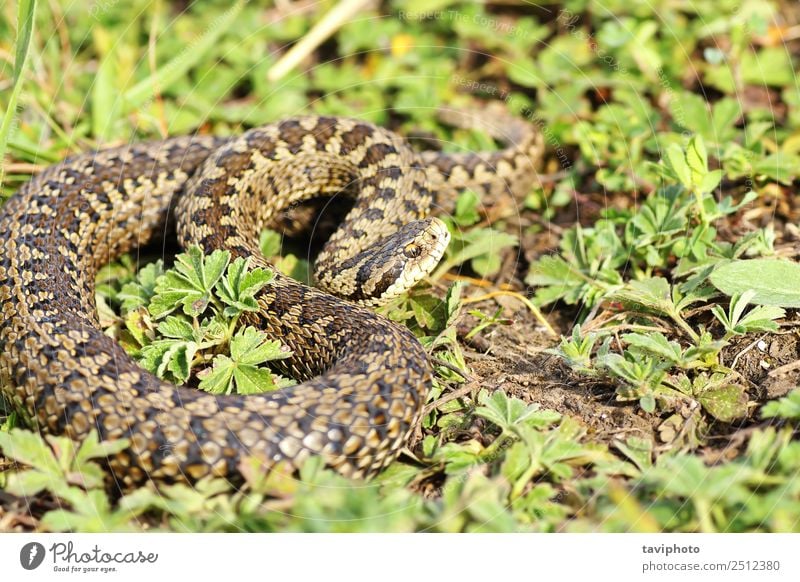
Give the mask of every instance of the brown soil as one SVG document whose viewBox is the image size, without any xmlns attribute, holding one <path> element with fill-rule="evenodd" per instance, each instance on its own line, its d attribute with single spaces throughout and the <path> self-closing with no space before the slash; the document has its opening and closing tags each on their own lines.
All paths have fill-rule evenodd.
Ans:
<svg viewBox="0 0 800 582">
<path fill-rule="evenodd" d="M 654 434 L 655 424 L 638 410 L 638 406 L 616 401 L 613 387 L 574 374 L 560 358 L 544 351 L 557 345 L 558 339 L 549 335 L 529 310 L 522 308 L 515 311 L 512 316 L 513 324 L 506 326 L 494 326 L 486 334 L 477 336 L 480 340 L 464 347 L 466 359 L 481 387 L 491 390 L 502 390 L 529 403 L 537 403 L 541 406 L 581 420 L 586 425 L 591 440 L 608 441 L 625 433 L 635 433 L 639 436 L 649 437 Z M 557 332 L 567 334 L 572 324 L 571 320 L 557 323 L 558 317 L 550 317 L 550 322 Z M 487 304 L 476 304 L 477 309 L 490 313 L 497 307 Z"/>
</svg>

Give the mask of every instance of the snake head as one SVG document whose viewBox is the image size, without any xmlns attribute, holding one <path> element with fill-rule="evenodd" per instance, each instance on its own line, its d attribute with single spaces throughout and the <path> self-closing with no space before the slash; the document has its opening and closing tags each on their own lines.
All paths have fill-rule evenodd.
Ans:
<svg viewBox="0 0 800 582">
<path fill-rule="evenodd" d="M 450 234 L 445 224 L 438 218 L 430 217 L 409 222 L 343 263 L 333 275 L 318 277 L 318 283 L 324 282 L 322 287 L 327 291 L 347 299 L 371 306 L 382 305 L 406 292 L 432 272 L 441 259 L 450 240 Z"/>
<path fill-rule="evenodd" d="M 439 218 L 431 217 L 410 222 L 401 227 L 398 231 L 382 240 L 379 244 L 364 252 L 372 256 L 360 268 L 356 278 L 360 286 L 364 291 L 364 297 L 359 301 L 373 305 L 381 305 L 405 293 L 433 271 L 441 259 L 449 243 L 450 234 L 445 224 Z"/>
</svg>

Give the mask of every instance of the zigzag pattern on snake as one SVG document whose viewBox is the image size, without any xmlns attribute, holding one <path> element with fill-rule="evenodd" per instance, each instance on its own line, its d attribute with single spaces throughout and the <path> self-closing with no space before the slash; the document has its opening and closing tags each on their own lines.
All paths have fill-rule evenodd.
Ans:
<svg viewBox="0 0 800 582">
<path fill-rule="evenodd" d="M 197 136 L 123 146 L 70 157 L 35 176 L 0 209 L 0 382 L 3 390 L 43 432 L 67 435 L 78 442 L 95 428 L 102 439 L 130 438 L 130 446 L 107 460 L 114 480 L 126 487 L 151 479 L 158 482 L 195 481 L 210 474 L 241 481 L 239 465 L 244 456 L 256 456 L 267 465 L 286 459 L 298 467 L 310 454 L 322 455 L 328 465 L 351 477 L 371 476 L 393 460 L 415 425 L 431 384 L 431 369 L 424 349 L 408 330 L 329 291 L 366 303 L 394 286 L 389 273 L 363 268 L 381 246 L 397 255 L 397 233 L 428 236 L 424 244 L 443 245 L 428 231 L 430 206 L 450 208 L 454 194 L 467 186 L 489 196 L 505 191 L 523 195 L 529 189 L 542 148 L 542 138 L 527 124 L 510 118 L 484 119 L 483 127 L 512 144 L 505 149 L 485 154 L 415 153 L 404 140 L 389 131 L 358 120 L 311 116 L 285 120 L 232 138 Z M 206 252 L 225 247 L 235 256 L 252 256 L 254 266 L 270 267 L 258 252 L 258 234 L 281 210 L 298 201 L 342 192 L 355 198 L 355 205 L 317 260 L 317 278 L 326 291 L 310 288 L 280 274 L 257 298 L 262 309 L 250 321 L 293 350 L 284 370 L 302 382 L 295 386 L 258 396 L 215 396 L 163 382 L 139 367 L 120 346 L 100 330 L 94 301 L 96 270 L 127 251 L 143 245 L 162 232 L 174 208 L 180 245 L 200 244 Z M 414 259 L 420 252 L 412 242 L 405 255 Z"/>
</svg>

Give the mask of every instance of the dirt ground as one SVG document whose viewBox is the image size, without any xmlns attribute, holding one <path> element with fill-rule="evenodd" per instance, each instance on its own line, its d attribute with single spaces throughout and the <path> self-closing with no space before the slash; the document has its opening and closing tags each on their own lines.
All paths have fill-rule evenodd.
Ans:
<svg viewBox="0 0 800 582">
<path fill-rule="evenodd" d="M 658 430 L 671 412 L 662 415 L 644 413 L 636 402 L 617 402 L 614 387 L 608 383 L 576 374 L 560 358 L 545 351 L 559 343 L 522 303 L 510 297 L 500 297 L 495 301 L 489 300 L 468 306 L 488 314 L 494 313 L 499 303 L 506 308 L 504 315 L 512 320 L 511 325 L 497 325 L 462 343 L 467 363 L 473 374 L 472 382 L 479 388 L 503 391 L 524 400 L 578 419 L 585 425 L 590 440 L 608 443 L 631 436 L 652 439 L 655 447 L 668 448 L 666 435 Z M 747 434 L 761 423 L 757 412 L 763 402 L 783 396 L 800 384 L 800 311 L 787 310 L 787 315 L 778 333 L 760 333 L 734 337 L 722 352 L 721 363 L 736 372 L 748 391 L 748 417 L 730 424 L 712 420 L 708 427 L 709 435 L 700 451 L 708 461 L 732 457 L 739 453 Z M 512 212 L 498 205 L 487 209 L 487 215 L 506 215 L 507 231 L 519 233 L 522 251 L 507 251 L 501 272 L 494 280 L 495 287 L 502 282 L 521 294 L 532 293 L 522 282 L 532 260 L 556 248 L 562 229 L 571 226 L 578 219 L 589 224 L 604 207 L 636 204 L 630 197 L 599 198 L 587 197 L 575 201 L 551 222 L 538 222 L 531 212 Z M 557 335 L 568 335 L 577 319 L 577 310 L 568 306 L 559 304 L 544 309 L 543 314 Z M 779 255 L 791 255 L 796 244 L 796 230 L 791 221 L 776 225 Z M 723 331 L 714 325 L 709 305 L 696 309 L 692 323 L 702 323 L 718 338 Z M 752 222 L 774 219 L 776 214 L 794 215 L 794 209 L 761 207 L 753 211 Z M 472 316 L 462 315 L 459 325 L 462 338 L 477 322 Z M 720 223 L 720 229 L 730 229 L 732 240 L 742 225 Z M 530 227 L 537 224 L 541 228 L 535 233 Z"/>
<path fill-rule="evenodd" d="M 665 430 L 665 421 L 673 412 L 658 414 L 646 414 L 636 402 L 620 402 L 616 400 L 614 387 L 604 382 L 577 375 L 559 358 L 544 351 L 558 343 L 525 307 L 513 311 L 511 326 L 497 326 L 465 343 L 464 350 L 466 360 L 473 373 L 473 382 L 480 388 L 504 391 L 523 400 L 577 419 L 586 427 L 586 439 L 607 444 L 633 436 L 650 440 L 655 450 L 665 450 L 674 446 L 669 442 L 679 428 Z M 734 423 L 710 422 L 703 443 L 697 451 L 709 463 L 729 460 L 742 453 L 750 432 L 766 423 L 759 420 L 758 410 L 765 401 L 783 396 L 800 383 L 800 318 L 795 311 L 778 333 L 753 334 L 736 338 L 723 350 L 723 363 L 739 373 L 747 389 L 749 413 L 747 417 Z M 561 312 L 555 312 L 547 319 L 558 333 L 567 334 L 574 323 Z M 476 419 L 469 431 L 471 437 L 483 437 L 483 419 Z M 482 310 L 491 313 L 496 306 L 487 303 Z M 690 411 L 678 409 L 687 419 Z"/>
</svg>

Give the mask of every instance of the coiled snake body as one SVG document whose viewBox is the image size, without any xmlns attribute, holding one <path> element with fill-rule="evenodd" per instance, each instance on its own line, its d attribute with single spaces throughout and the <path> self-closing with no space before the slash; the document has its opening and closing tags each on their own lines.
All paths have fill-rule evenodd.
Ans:
<svg viewBox="0 0 800 582">
<path fill-rule="evenodd" d="M 0 380 L 3 389 L 43 431 L 81 440 L 95 428 L 102 439 L 130 438 L 130 446 L 107 461 L 114 478 L 127 487 L 149 479 L 162 482 L 195 481 L 210 474 L 241 481 L 240 460 L 253 455 L 268 465 L 284 459 L 298 467 L 311 453 L 323 456 L 327 464 L 348 476 L 365 477 L 387 465 L 402 447 L 420 413 L 432 379 L 425 351 L 410 332 L 367 309 L 280 275 L 257 298 L 262 309 L 252 322 L 293 350 L 285 366 L 302 384 L 258 396 L 215 396 L 165 383 L 142 369 L 99 327 L 94 298 L 96 270 L 128 250 L 145 244 L 163 230 L 174 205 L 180 244 L 200 244 L 206 252 L 225 247 L 235 256 L 251 256 L 255 265 L 270 266 L 258 256 L 258 233 L 282 210 L 298 201 L 343 192 L 356 197 L 354 207 L 317 260 L 317 278 L 324 289 L 363 303 L 402 289 L 403 267 L 390 266 L 385 254 L 421 261 L 423 270 L 430 270 L 447 243 L 438 223 L 426 217 L 432 204 L 447 206 L 454 193 L 465 187 L 492 194 L 505 190 L 522 193 L 530 186 L 534 165 L 542 149 L 541 137 L 526 124 L 509 118 L 482 124 L 513 145 L 492 154 L 417 154 L 397 135 L 361 121 L 327 117 L 300 117 L 254 129 L 234 138 L 181 137 L 76 155 L 39 173 L 0 209 Z"/>
</svg>

